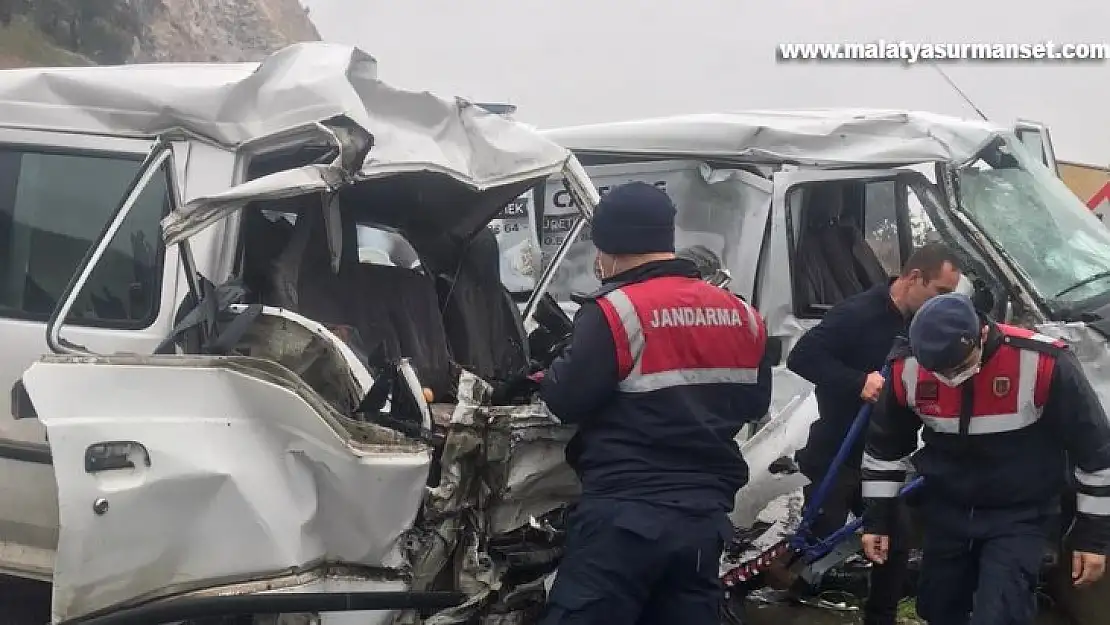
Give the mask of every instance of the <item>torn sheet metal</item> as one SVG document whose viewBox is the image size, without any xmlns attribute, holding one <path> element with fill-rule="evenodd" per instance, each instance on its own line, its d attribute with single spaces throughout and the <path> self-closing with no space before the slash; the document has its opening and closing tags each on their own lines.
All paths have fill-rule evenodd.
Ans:
<svg viewBox="0 0 1110 625">
<path fill-rule="evenodd" d="M 477 615 L 482 623 L 529 623 L 521 619 L 543 607 L 543 574 L 553 569 L 562 553 L 562 528 L 551 525 L 563 523 L 558 513 L 577 498 L 580 488 L 572 471 L 563 461 L 563 449 L 574 428 L 560 425 L 540 402 L 518 406 L 489 407 L 490 385 L 465 370 L 458 378 L 458 401 L 449 414 L 440 411 L 435 418 L 448 431 L 441 456 L 439 483 L 428 492 L 421 525 L 414 529 L 409 557 L 414 571 L 414 590 L 429 586 L 437 575 L 441 584 L 443 571 L 451 571 L 451 585 L 471 595 L 465 605 L 439 612 L 423 623 L 443 625 L 462 623 Z M 416 623 L 410 613 L 398 623 Z M 506 579 L 514 579 L 513 586 L 504 586 Z"/>
<path fill-rule="evenodd" d="M 1064 340 L 1080 362 L 1087 377 L 1104 407 L 1110 407 L 1110 350 L 1106 337 L 1083 322 L 1053 322 L 1035 326 L 1036 331 L 1049 336 Z"/>
<path fill-rule="evenodd" d="M 163 235 L 167 246 L 179 243 L 251 201 L 277 200 L 315 193 L 325 193 L 335 191 L 350 177 L 337 165 L 310 165 L 299 168 L 287 170 L 254 179 L 220 193 L 194 198 L 181 210 L 172 212 L 162 220 Z"/>
<path fill-rule="evenodd" d="M 734 163 L 803 164 L 820 167 L 863 166 L 895 166 L 934 161 L 952 161 L 961 163 L 971 158 L 990 141 L 1011 130 L 985 121 L 966 120 L 924 112 L 864 109 L 816 109 L 812 110 L 752 111 L 729 114 L 698 114 L 561 128 L 544 131 L 546 136 L 577 153 L 637 155 L 665 158 L 696 158 Z"/>
<path fill-rule="evenodd" d="M 322 43 L 301 43 L 285 48 L 257 64 L 145 64 L 103 67 L 17 69 L 0 72 L 0 125 L 113 136 L 151 138 L 180 129 L 225 147 L 239 148 L 289 135 L 295 129 L 309 130 L 324 121 L 341 118 L 375 138 L 369 157 L 354 168 L 361 179 L 411 172 L 436 172 L 450 177 L 472 189 L 481 190 L 559 173 L 570 153 L 525 126 L 461 99 L 443 99 L 426 92 L 411 92 L 392 87 L 378 80 L 375 59 L 354 47 Z M 263 185 L 265 194 L 326 186 L 331 181 L 318 170 L 291 175 L 278 186 L 273 178 Z M 230 196 L 209 201 L 231 201 Z"/>
<path fill-rule="evenodd" d="M 13 69 L 0 73 L 0 117 L 2 125 L 115 136 L 152 137 L 178 128 L 227 146 L 235 146 L 342 114 L 369 128 L 364 97 L 358 87 L 377 81 L 377 63 L 369 54 L 349 46 L 314 42 L 292 45 L 257 63 L 160 63 L 111 66 Z"/>
<path fill-rule="evenodd" d="M 491 408 L 487 455 L 490 484 L 492 491 L 490 517 L 490 532 L 495 535 L 506 533 L 529 525 L 531 521 L 577 500 L 581 492 L 578 478 L 565 460 L 565 448 L 576 428 L 558 423 L 541 402 L 524 406 Z"/>
<path fill-rule="evenodd" d="M 759 515 L 768 504 L 777 498 L 795 492 L 809 482 L 801 473 L 786 470 L 778 461 L 782 458 L 792 458 L 795 452 L 803 447 L 808 439 L 810 426 L 818 417 L 817 405 L 812 385 L 784 367 L 776 367 L 773 371 L 773 393 L 770 420 L 740 446 L 749 468 L 749 481 L 738 493 L 730 518 L 735 527 L 746 528 L 755 524 Z"/>
</svg>

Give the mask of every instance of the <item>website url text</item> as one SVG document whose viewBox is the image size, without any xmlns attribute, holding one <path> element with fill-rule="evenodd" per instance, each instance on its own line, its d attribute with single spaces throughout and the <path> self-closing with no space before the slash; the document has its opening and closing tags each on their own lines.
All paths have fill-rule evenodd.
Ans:
<svg viewBox="0 0 1110 625">
<path fill-rule="evenodd" d="M 778 43 L 777 55 L 778 61 L 895 61 L 911 64 L 923 61 L 1103 61 L 1110 59 L 1110 43 L 1057 43 L 1050 41 L 1035 43 L 931 43 L 880 40 L 869 43 Z"/>
</svg>

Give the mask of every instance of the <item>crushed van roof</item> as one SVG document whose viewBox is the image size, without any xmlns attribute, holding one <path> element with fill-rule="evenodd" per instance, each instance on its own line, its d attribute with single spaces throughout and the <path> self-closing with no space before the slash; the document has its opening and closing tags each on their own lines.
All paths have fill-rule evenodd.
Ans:
<svg viewBox="0 0 1110 625">
<path fill-rule="evenodd" d="M 16 69 L 0 71 L 0 127 L 36 129 L 152 139 L 165 132 L 184 130 L 231 149 L 340 116 L 348 118 L 374 136 L 374 144 L 360 173 L 369 176 L 408 171 L 437 171 L 478 189 L 504 184 L 505 180 L 548 175 L 560 170 L 570 153 L 524 126 L 461 99 L 444 99 L 426 92 L 411 92 L 392 87 L 377 79 L 377 62 L 369 54 L 350 46 L 315 42 L 291 45 L 258 63 L 212 64 L 141 64 L 120 66 Z"/>
<path fill-rule="evenodd" d="M 863 109 L 760 110 L 732 113 L 699 114 L 577 126 L 544 130 L 543 135 L 580 154 L 631 155 L 667 158 L 710 158 L 727 162 L 776 164 L 793 163 L 817 166 L 900 165 L 933 161 L 967 162 L 991 140 L 1009 130 L 986 122 L 967 120 L 924 112 Z"/>
</svg>

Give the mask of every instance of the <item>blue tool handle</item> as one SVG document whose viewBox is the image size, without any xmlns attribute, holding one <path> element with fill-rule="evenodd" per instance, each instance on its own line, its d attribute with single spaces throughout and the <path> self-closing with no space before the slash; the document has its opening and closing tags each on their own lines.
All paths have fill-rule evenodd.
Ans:
<svg viewBox="0 0 1110 625">
<path fill-rule="evenodd" d="M 858 530 L 864 522 L 863 518 L 857 518 L 852 521 L 806 551 L 804 558 L 805 562 L 813 562 L 819 560 L 830 552 L 843 540 Z M 897 496 L 902 497 L 908 494 L 922 485 L 925 478 L 919 476 L 901 488 Z"/>
<path fill-rule="evenodd" d="M 811 501 L 805 502 L 802 519 L 796 532 L 791 541 L 794 547 L 800 549 L 805 546 L 810 529 L 842 466 L 868 422 L 873 404 L 865 402 L 858 412 L 833 461 L 823 478 Z M 888 362 L 881 371 L 882 378 L 887 379 L 890 375 L 890 366 Z"/>
</svg>

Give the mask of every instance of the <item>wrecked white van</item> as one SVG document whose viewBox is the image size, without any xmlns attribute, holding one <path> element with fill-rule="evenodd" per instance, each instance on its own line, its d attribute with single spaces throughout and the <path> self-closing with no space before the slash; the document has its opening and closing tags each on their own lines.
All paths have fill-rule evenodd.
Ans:
<svg viewBox="0 0 1110 625">
<path fill-rule="evenodd" d="M 981 308 L 1002 319 L 1066 339 L 1076 351 L 1105 401 L 1110 390 L 1106 339 L 1110 332 L 1110 231 L 1058 180 L 1050 137 L 1041 125 L 1024 121 L 1014 128 L 917 112 L 861 110 L 816 110 L 697 115 L 553 129 L 543 134 L 576 153 L 601 191 L 629 180 L 644 181 L 666 189 L 677 203 L 677 247 L 709 251 L 732 277 L 729 288 L 755 304 L 766 317 L 772 342 L 784 362 L 792 343 L 838 301 L 892 277 L 915 247 L 935 238 L 949 243 L 962 254 L 967 277 L 963 285 Z M 803 446 L 817 411 L 810 385 L 780 365 L 775 372 L 772 417 L 743 447 L 751 467 L 751 482 L 739 495 L 732 519 L 744 532 L 722 571 L 750 576 L 767 562 L 758 557 L 797 525 L 803 477 L 780 460 Z M 556 177 L 534 190 L 516 226 L 501 229 L 506 270 L 522 269 L 509 283 L 528 293 L 528 268 L 545 266 L 545 259 L 562 246 L 577 219 L 574 197 Z M 572 293 L 592 291 L 598 285 L 591 266 L 595 252 L 586 230 L 573 244 L 553 280 L 551 292 L 572 310 Z"/>
<path fill-rule="evenodd" d="M 0 72 L 0 294 L 3 377 L 12 389 L 13 413 L 0 420 L 0 571 L 52 582 L 54 623 L 174 622 L 232 615 L 324 613 L 328 623 L 462 623 L 525 623 L 544 602 L 543 576 L 553 569 L 561 548 L 561 510 L 577 496 L 578 483 L 563 462 L 562 446 L 571 433 L 528 396 L 509 406 L 490 406 L 491 385 L 528 364 L 530 350 L 543 351 L 500 283 L 489 220 L 535 183 L 556 175 L 569 181 L 585 211 L 597 201 L 594 188 L 570 152 L 530 130 L 469 103 L 395 89 L 377 80 L 374 59 L 350 47 L 308 43 L 283 50 L 259 64 L 138 66 L 17 70 Z"/>
</svg>

